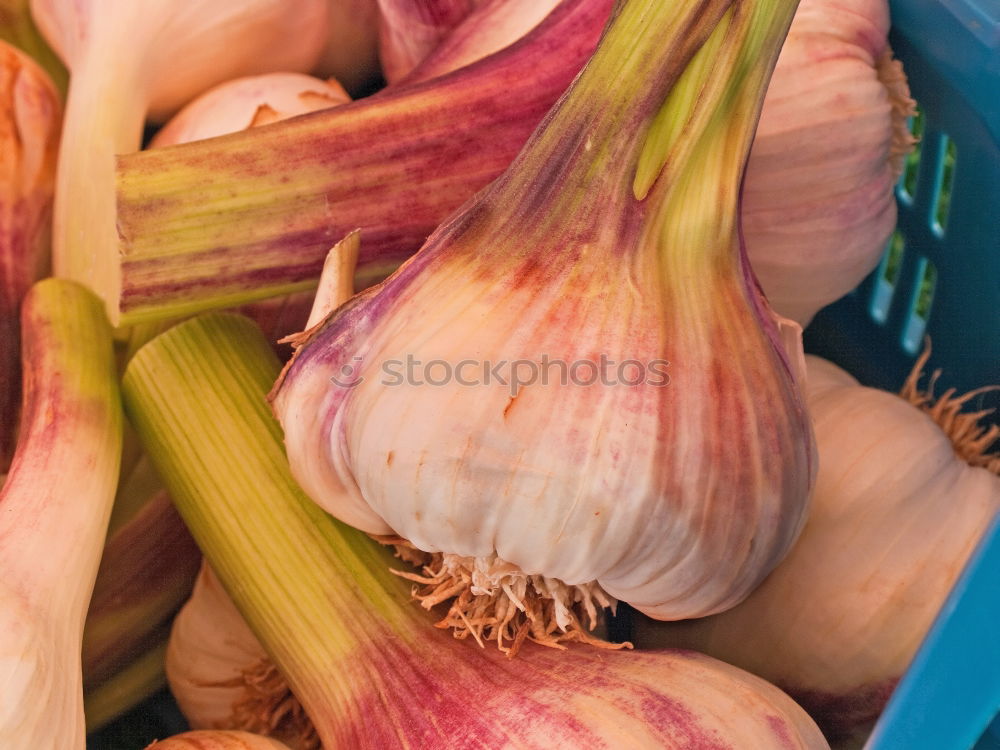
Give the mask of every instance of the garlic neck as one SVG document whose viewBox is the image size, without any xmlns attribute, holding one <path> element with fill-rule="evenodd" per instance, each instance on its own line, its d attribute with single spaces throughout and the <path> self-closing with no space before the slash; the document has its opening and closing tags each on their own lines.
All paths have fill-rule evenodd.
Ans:
<svg viewBox="0 0 1000 750">
<path fill-rule="evenodd" d="M 116 203 L 115 160 L 117 155 L 139 151 L 146 106 L 146 79 L 136 63 L 120 45 L 95 45 L 90 46 L 88 55 L 75 67 L 68 97 L 60 147 L 53 214 L 53 270 L 55 275 L 76 281 L 90 288 L 106 300 L 117 301 L 120 284 L 116 264 L 107 261 L 118 256 L 118 238 L 116 228 Z M 108 311 L 110 316 L 117 312 L 116 303 Z"/>
</svg>

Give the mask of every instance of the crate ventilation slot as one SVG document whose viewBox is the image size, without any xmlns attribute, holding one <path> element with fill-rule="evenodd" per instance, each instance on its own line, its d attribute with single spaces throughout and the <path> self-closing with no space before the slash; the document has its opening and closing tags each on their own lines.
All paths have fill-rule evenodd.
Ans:
<svg viewBox="0 0 1000 750">
<path fill-rule="evenodd" d="M 933 205 L 931 220 L 931 228 L 937 236 L 944 237 L 951 201 L 954 179 L 957 151 L 954 141 L 946 135 L 942 135 L 934 186 Z"/>
<path fill-rule="evenodd" d="M 921 345 L 931 312 L 937 283 L 937 270 L 933 262 L 926 258 L 921 258 L 919 262 L 909 312 L 906 319 L 901 343 L 905 351 L 912 355 L 916 355 Z"/>
<path fill-rule="evenodd" d="M 896 229 L 890 238 L 875 275 L 869 312 L 873 320 L 879 324 L 884 324 L 888 318 L 890 308 L 899 279 L 903 260 L 905 241 L 900 231 Z"/>
<path fill-rule="evenodd" d="M 916 143 L 913 150 L 907 155 L 902 172 L 899 178 L 896 191 L 899 199 L 908 205 L 912 203 L 916 192 L 920 164 L 922 152 L 922 142 L 924 134 L 924 124 L 925 120 L 923 112 L 918 105 L 916 114 L 908 119 L 909 130 L 916 139 Z"/>
</svg>

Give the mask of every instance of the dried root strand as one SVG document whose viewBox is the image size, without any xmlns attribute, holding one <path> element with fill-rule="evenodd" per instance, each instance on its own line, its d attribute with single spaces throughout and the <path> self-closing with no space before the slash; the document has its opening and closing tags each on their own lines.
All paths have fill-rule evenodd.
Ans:
<svg viewBox="0 0 1000 750">
<path fill-rule="evenodd" d="M 906 75 L 900 61 L 894 58 L 891 48 L 887 45 L 876 65 L 876 73 L 879 80 L 886 88 L 891 108 L 890 113 L 892 136 L 888 157 L 894 177 L 899 177 L 902 173 L 907 155 L 912 152 L 917 140 L 910 131 L 908 120 L 916 114 L 916 101 L 911 97 Z"/>
<path fill-rule="evenodd" d="M 451 599 L 450 608 L 435 627 L 451 630 L 456 638 L 463 639 L 472 636 L 480 646 L 494 640 L 499 650 L 513 658 L 526 640 L 550 647 L 563 649 L 568 642 L 577 642 L 608 649 L 632 648 L 631 643 L 610 643 L 590 633 L 598 625 L 599 609 L 614 608 L 616 603 L 596 582 L 578 586 L 571 586 L 545 576 L 524 574 L 519 568 L 496 557 L 474 558 L 450 554 L 422 552 L 400 536 L 381 536 L 374 539 L 393 548 L 400 559 L 420 569 L 420 573 L 394 570 L 394 574 L 416 583 L 412 595 L 428 610 Z"/>
<path fill-rule="evenodd" d="M 226 728 L 242 730 L 274 738 L 283 742 L 296 750 L 321 750 L 321 745 L 317 732 L 302 706 L 273 662 L 268 659 L 263 659 L 252 667 L 243 671 L 241 676 L 220 684 L 227 687 L 240 687 L 244 689 L 243 697 L 233 705 L 233 712 Z"/>
<path fill-rule="evenodd" d="M 1000 474 L 1000 426 L 993 424 L 984 427 L 979 420 L 993 413 L 995 409 L 987 409 L 974 412 L 962 412 L 963 407 L 974 398 L 986 392 L 1000 390 L 1000 385 L 982 387 L 960 396 L 955 395 L 955 389 L 950 389 L 937 398 L 933 393 L 934 387 L 941 373 L 940 369 L 934 371 L 929 379 L 925 391 L 918 386 L 931 353 L 931 346 L 928 338 L 923 352 L 917 360 L 899 395 L 905 400 L 930 416 L 951 440 L 957 455 L 971 465 L 985 468 L 995 474 Z"/>
</svg>

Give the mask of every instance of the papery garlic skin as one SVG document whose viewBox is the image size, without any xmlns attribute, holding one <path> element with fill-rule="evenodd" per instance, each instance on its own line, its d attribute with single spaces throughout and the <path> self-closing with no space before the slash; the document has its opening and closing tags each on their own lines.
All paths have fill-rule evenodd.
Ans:
<svg viewBox="0 0 1000 750">
<path fill-rule="evenodd" d="M 806 326 L 819 309 L 848 293 L 876 266 L 897 219 L 893 188 L 899 173 L 900 155 L 909 151 L 913 142 L 903 123 L 914 107 L 898 62 L 892 61 L 887 42 L 889 11 L 886 0 L 801 0 L 780 55 L 767 94 L 748 163 L 741 208 L 744 236 L 750 261 L 768 299 L 777 312 Z"/>
<path fill-rule="evenodd" d="M 243 695 L 243 686 L 237 682 L 244 674 L 269 657 L 226 594 L 209 566 L 203 563 L 191 596 L 174 620 L 165 660 L 168 683 L 175 700 L 191 727 L 197 729 L 232 728 L 233 708 Z"/>
<path fill-rule="evenodd" d="M 146 750 L 289 750 L 288 746 L 272 738 L 240 731 L 217 731 L 191 731 L 152 743 Z"/>
<path fill-rule="evenodd" d="M 188 104 L 156 134 L 149 145 L 153 148 L 204 139 L 239 131 L 254 126 L 266 124 L 297 115 L 349 102 L 350 98 L 336 80 L 322 80 L 305 74 L 279 72 L 231 80 L 210 89 Z"/>
<path fill-rule="evenodd" d="M 659 89 L 605 103 L 598 54 L 505 175 L 434 233 L 422 250 L 391 278 L 341 307 L 302 347 L 274 391 L 273 406 L 284 428 L 291 469 L 306 492 L 334 516 L 372 534 L 398 534 L 423 551 L 491 559 L 573 586 L 597 582 L 605 592 L 659 618 L 674 619 L 724 610 L 744 598 L 785 554 L 801 527 L 815 467 L 809 422 L 793 373 L 802 346 L 785 352 L 779 325 L 748 277 L 735 229 L 741 161 L 731 155 L 749 144 L 752 128 L 738 118 L 757 115 L 750 102 L 727 119 L 704 106 L 676 113 L 696 125 L 683 133 L 632 143 L 621 123 L 650 122 L 627 108 L 665 94 Z M 608 384 L 530 381 L 517 390 L 492 376 L 491 365 L 522 362 L 540 368 L 552 361 L 598 369 L 598 362 L 636 363 Z M 724 20 L 689 69 L 688 84 L 706 76 L 728 28 Z M 428 385 L 429 370 L 416 379 L 400 371 L 411 362 L 446 364 L 454 376 Z M 694 34 L 669 54 L 683 56 L 698 48 Z M 707 11 L 698 21 L 713 28 Z"/>
<path fill-rule="evenodd" d="M 31 285 L 49 272 L 52 206 L 62 109 L 58 93 L 49 76 L 30 58 L 15 47 L 0 41 L 0 472 L 6 471 L 15 447 L 21 390 L 20 337 L 19 311 L 21 302 Z"/>
<path fill-rule="evenodd" d="M 434 49 L 405 79 L 409 82 L 429 79 L 473 63 L 518 41 L 545 19 L 559 4 L 559 0 L 482 0 Z"/>
<path fill-rule="evenodd" d="M 847 733 L 874 720 L 909 663 L 976 544 L 1000 508 L 1000 477 L 959 459 L 948 437 L 931 418 L 895 394 L 860 386 L 848 373 L 826 361 L 809 355 L 807 389 L 821 463 L 808 522 L 789 555 L 748 599 L 733 609 L 707 619 L 681 623 L 656 623 L 640 619 L 634 636 L 637 645 L 693 647 L 772 680 L 795 697 L 832 736 Z"/>
<path fill-rule="evenodd" d="M 389 83 L 397 82 L 409 73 L 483 0 L 377 0 L 379 14 L 379 57 L 384 76 Z"/>
</svg>

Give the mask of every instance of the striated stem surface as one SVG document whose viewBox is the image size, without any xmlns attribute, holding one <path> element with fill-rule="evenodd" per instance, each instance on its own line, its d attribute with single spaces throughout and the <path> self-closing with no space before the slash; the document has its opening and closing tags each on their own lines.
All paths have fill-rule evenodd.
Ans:
<svg viewBox="0 0 1000 750">
<path fill-rule="evenodd" d="M 118 212 L 121 258 L 121 296 L 106 299 L 110 315 L 128 323 L 233 305 L 314 286 L 328 249 L 356 227 L 363 231 L 357 282 L 360 288 L 383 278 L 422 244 L 438 223 L 505 169 L 531 133 L 592 52 L 612 6 L 612 0 L 566 0 L 521 43 L 439 79 L 400 87 L 336 109 L 209 141 L 124 156 L 119 161 Z"/>
</svg>

